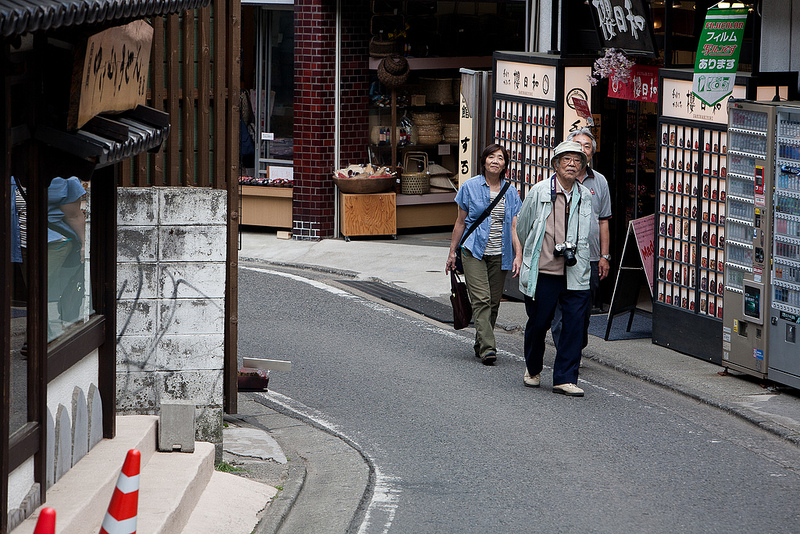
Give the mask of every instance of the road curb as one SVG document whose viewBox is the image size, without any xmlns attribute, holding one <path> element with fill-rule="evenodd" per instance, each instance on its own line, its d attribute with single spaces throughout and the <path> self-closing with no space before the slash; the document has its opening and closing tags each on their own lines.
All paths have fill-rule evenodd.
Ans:
<svg viewBox="0 0 800 534">
<path fill-rule="evenodd" d="M 590 349 L 584 349 L 584 357 L 604 366 L 676 392 L 736 416 L 800 447 L 800 435 L 754 412 L 736 407 L 708 396 L 691 391 L 679 384 L 655 377 L 637 369 L 632 369 L 616 362 L 611 362 L 605 359 L 600 355 Z"/>
<path fill-rule="evenodd" d="M 357 532 L 365 516 L 373 495 L 376 483 L 376 468 L 371 458 L 363 451 L 359 445 L 346 436 L 321 424 L 310 417 L 283 404 L 260 395 L 251 398 L 256 402 L 276 412 L 296 420 L 317 431 L 323 432 L 343 442 L 349 448 L 353 450 L 366 465 L 368 470 L 367 482 L 358 504 L 353 512 L 346 532 Z M 278 508 L 274 513 L 268 509 L 263 519 L 263 531 L 260 521 L 255 534 L 273 534 L 279 532 L 282 525 L 286 518 L 292 510 L 305 484 L 307 471 L 305 465 L 308 460 L 300 455 L 287 442 L 289 441 L 274 433 L 270 433 L 285 452 L 289 450 L 294 458 L 301 458 L 303 462 L 302 482 L 289 488 L 284 486 L 287 495 L 277 495 L 282 498 Z M 278 503 L 274 500 L 269 508 Z M 321 467 L 317 466 L 317 472 Z"/>
</svg>

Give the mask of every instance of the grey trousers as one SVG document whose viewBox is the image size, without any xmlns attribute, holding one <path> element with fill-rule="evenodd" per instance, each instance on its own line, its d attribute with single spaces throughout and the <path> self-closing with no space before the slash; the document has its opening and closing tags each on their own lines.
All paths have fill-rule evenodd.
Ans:
<svg viewBox="0 0 800 534">
<path fill-rule="evenodd" d="M 502 261 L 502 255 L 485 256 L 480 260 L 473 257 L 469 251 L 462 249 L 462 257 L 465 279 L 473 311 L 473 320 L 476 331 L 476 335 L 474 347 L 476 356 L 482 357 L 489 352 L 497 352 L 494 331 L 507 273 L 501 269 Z"/>
</svg>

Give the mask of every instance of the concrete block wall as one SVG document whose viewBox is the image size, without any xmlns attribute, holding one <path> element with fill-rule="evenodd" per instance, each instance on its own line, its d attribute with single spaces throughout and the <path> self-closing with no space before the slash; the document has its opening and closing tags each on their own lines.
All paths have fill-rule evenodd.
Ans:
<svg viewBox="0 0 800 534">
<path fill-rule="evenodd" d="M 336 197 L 330 176 L 335 163 L 335 114 L 337 82 L 335 78 L 336 50 L 336 3 L 329 0 L 296 0 L 294 9 L 295 43 L 294 149 L 293 224 L 293 238 L 309 240 L 332 237 L 334 233 Z M 369 139 L 368 110 L 369 81 L 368 60 L 368 42 L 370 8 L 368 0 L 342 0 L 342 23 L 341 78 L 339 85 L 341 92 L 340 120 L 341 128 L 341 164 L 366 163 Z"/>
<path fill-rule="evenodd" d="M 118 189 L 117 409 L 120 414 L 158 414 L 161 400 L 191 400 L 196 406 L 196 439 L 221 445 L 222 437 L 226 231 L 227 191 L 198 188 L 156 188 L 122 188 Z"/>
</svg>

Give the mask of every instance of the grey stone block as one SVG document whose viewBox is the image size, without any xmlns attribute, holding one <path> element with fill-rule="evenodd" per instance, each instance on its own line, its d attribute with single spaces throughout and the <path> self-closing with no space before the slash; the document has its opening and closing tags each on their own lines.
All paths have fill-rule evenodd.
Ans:
<svg viewBox="0 0 800 534">
<path fill-rule="evenodd" d="M 157 260 L 157 253 L 160 234 L 157 227 L 153 226 L 132 226 L 128 227 L 119 227 L 117 241 L 118 251 L 118 262 L 125 263 L 133 263 L 153 261 Z"/>
<path fill-rule="evenodd" d="M 225 323 L 224 311 L 225 307 L 224 299 L 177 299 L 167 300 L 160 300 L 159 317 L 159 330 L 164 334 L 223 334 Z"/>
<path fill-rule="evenodd" d="M 218 370 L 224 367 L 224 334 L 218 334 L 164 335 L 158 340 L 157 359 L 159 366 L 165 370 Z"/>
<path fill-rule="evenodd" d="M 117 191 L 117 221 L 119 226 L 155 224 L 158 210 L 159 197 L 156 188 L 134 187 L 132 188 L 119 188 Z"/>
<path fill-rule="evenodd" d="M 225 225 L 227 217 L 227 192 L 221 189 L 199 188 L 181 188 L 156 188 L 160 198 L 159 223 L 163 225 L 206 225 L 210 224 Z"/>
<path fill-rule="evenodd" d="M 158 300 L 143 300 L 133 301 L 119 300 L 117 306 L 117 333 L 119 336 L 135 334 L 146 334 L 155 335 L 157 326 L 157 320 Z"/>
<path fill-rule="evenodd" d="M 47 435 L 46 454 L 46 489 L 48 489 L 54 484 L 55 480 L 55 426 L 52 413 L 48 407 L 47 413 L 46 428 Z"/>
<path fill-rule="evenodd" d="M 224 262 L 226 258 L 226 249 L 227 231 L 225 226 L 163 226 L 159 227 L 159 261 L 201 261 Z"/>
<path fill-rule="evenodd" d="M 182 262 L 174 261 L 167 263 L 161 264 L 159 270 L 159 292 L 158 296 L 166 299 L 185 298 L 225 298 L 225 262 Z"/>
<path fill-rule="evenodd" d="M 82 389 L 76 386 L 73 391 L 72 404 L 72 464 L 73 466 L 87 454 L 88 448 L 89 421 L 87 400 Z"/>
<path fill-rule="evenodd" d="M 103 439 L 103 408 L 101 396 L 96 386 L 91 383 L 89 391 L 89 403 L 88 407 L 89 413 L 89 448 L 90 450 Z"/>
<path fill-rule="evenodd" d="M 158 450 L 167 452 L 176 451 L 193 453 L 195 446 L 195 405 L 193 401 L 176 400 L 170 401 L 162 400 L 160 407 L 160 417 L 158 431 Z"/>
<path fill-rule="evenodd" d="M 55 436 L 55 445 L 56 443 L 54 470 L 56 483 L 72 466 L 72 461 L 71 422 L 66 408 L 63 404 L 59 404 L 56 415 Z"/>
<path fill-rule="evenodd" d="M 149 299 L 157 298 L 160 285 L 157 274 L 159 270 L 157 263 L 146 263 L 139 262 L 135 263 L 118 263 L 117 268 L 117 300 Z"/>
<path fill-rule="evenodd" d="M 117 410 L 120 415 L 129 414 L 156 414 L 157 405 L 156 398 L 156 372 L 122 372 L 118 369 L 116 381 L 116 396 Z"/>
</svg>

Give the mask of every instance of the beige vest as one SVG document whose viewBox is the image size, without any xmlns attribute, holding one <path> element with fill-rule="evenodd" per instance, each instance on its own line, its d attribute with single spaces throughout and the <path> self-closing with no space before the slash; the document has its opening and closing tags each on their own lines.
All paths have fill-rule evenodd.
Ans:
<svg viewBox="0 0 800 534">
<path fill-rule="evenodd" d="M 561 275 L 565 275 L 565 264 L 563 256 L 554 256 L 554 248 L 556 243 L 564 243 L 566 236 L 566 232 L 569 206 L 566 200 L 566 196 L 563 192 L 559 191 L 556 196 L 552 211 L 546 222 L 545 229 L 539 261 L 539 274 Z"/>
</svg>

